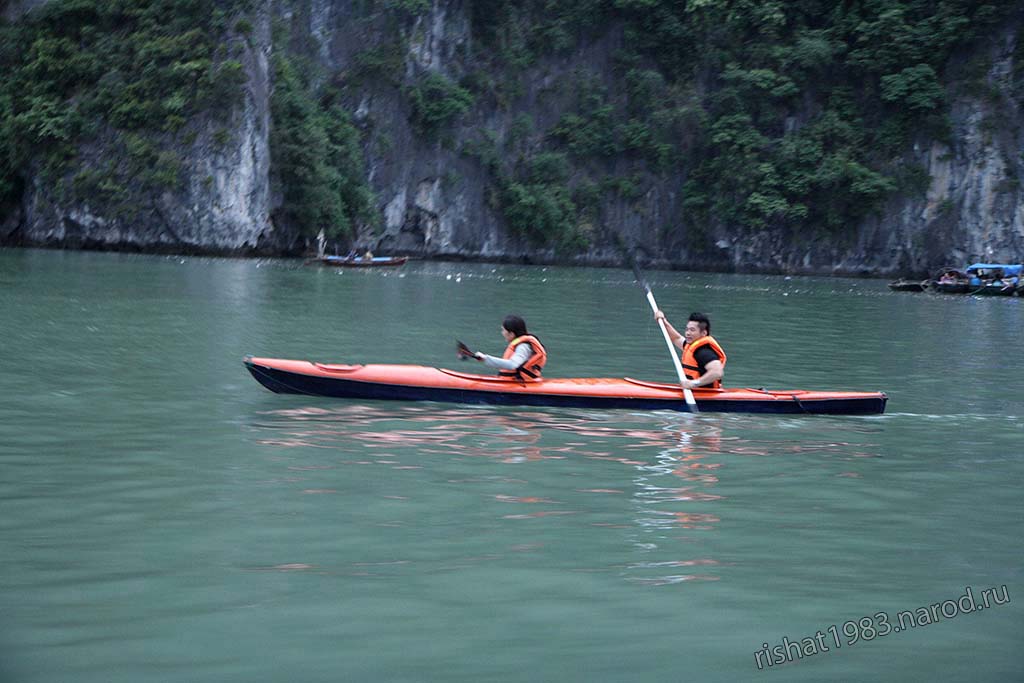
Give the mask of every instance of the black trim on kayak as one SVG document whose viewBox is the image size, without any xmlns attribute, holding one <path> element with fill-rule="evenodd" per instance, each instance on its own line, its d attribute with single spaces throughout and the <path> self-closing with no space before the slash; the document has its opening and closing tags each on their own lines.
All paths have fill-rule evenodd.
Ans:
<svg viewBox="0 0 1024 683">
<path fill-rule="evenodd" d="M 690 412 L 684 399 L 660 399 L 557 395 L 533 393 L 481 391 L 458 389 L 390 384 L 352 380 L 341 377 L 322 377 L 284 371 L 256 364 L 246 359 L 245 366 L 259 383 L 273 392 L 340 398 L 422 401 L 493 405 L 513 405 L 642 410 L 671 410 Z M 778 414 L 879 414 L 884 412 L 887 397 L 876 397 L 821 399 L 802 399 L 761 401 L 698 399 L 700 411 Z"/>
</svg>

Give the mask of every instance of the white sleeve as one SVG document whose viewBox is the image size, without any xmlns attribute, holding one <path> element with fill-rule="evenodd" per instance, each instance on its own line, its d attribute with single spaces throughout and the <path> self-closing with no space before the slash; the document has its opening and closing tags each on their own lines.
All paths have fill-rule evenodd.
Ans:
<svg viewBox="0 0 1024 683">
<path fill-rule="evenodd" d="M 482 362 L 489 367 L 504 370 L 515 370 L 520 367 L 533 355 L 532 348 L 529 343 L 524 342 L 517 345 L 511 358 L 507 360 L 483 354 Z"/>
</svg>

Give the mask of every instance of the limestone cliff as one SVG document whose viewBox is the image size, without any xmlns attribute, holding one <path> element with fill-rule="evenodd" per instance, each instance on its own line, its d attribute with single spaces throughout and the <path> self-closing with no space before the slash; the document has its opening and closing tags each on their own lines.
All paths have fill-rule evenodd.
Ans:
<svg viewBox="0 0 1024 683">
<path fill-rule="evenodd" d="M 944 141 L 919 137 L 904 159 L 927 169 L 927 187 L 894 195 L 880 211 L 850 226 L 841 236 L 793 235 L 782 223 L 759 229 L 710 222 L 701 241 L 676 228 L 685 217 L 681 193 L 689 168 L 635 173 L 636 165 L 617 160 L 573 168 L 573 183 L 619 172 L 635 175 L 630 193 L 604 189 L 580 228 L 589 244 L 584 250 L 539 246 L 510 228 L 497 204 L 495 169 L 511 169 L 515 158 L 542 147 L 573 100 L 572 87 L 582 70 L 597 75 L 613 97 L 624 88 L 614 60 L 622 40 L 621 27 L 611 23 L 566 52 L 545 56 L 513 75 L 499 65 L 475 63 L 471 0 L 434 0 L 411 11 L 382 12 L 371 3 L 348 0 L 305 0 L 294 2 L 253 2 L 248 36 L 224 36 L 245 68 L 244 95 L 217 115 L 192 117 L 187 145 L 164 139 L 183 158 L 181 186 L 159 192 L 129 188 L 132 211 L 112 211 L 108 205 L 58 192 L 52 180 L 30 171 L 20 204 L 0 219 L 0 242 L 36 245 L 226 253 L 299 253 L 309 247 L 309 231 L 275 217 L 281 203 L 270 146 L 271 57 L 277 51 L 303 52 L 317 67 L 322 81 L 339 84 L 344 102 L 361 134 L 366 177 L 374 194 L 379 221 L 362 221 L 339 246 L 369 246 L 379 253 L 405 253 L 426 257 L 606 264 L 621 262 L 620 244 L 637 245 L 654 263 L 682 268 L 788 272 L 879 274 L 927 272 L 943 264 L 982 260 L 1018 262 L 1024 259 L 1024 144 L 1019 93 L 1021 13 L 983 45 L 986 91 L 972 93 L 947 82 L 951 134 Z M 416 126 L 407 93 L 424 74 L 439 73 L 456 82 L 484 70 L 492 86 L 466 113 L 430 135 Z M 113 130 L 83 146 L 67 178 L 116 154 Z M 368 50 L 397 44 L 400 69 L 389 79 L 362 68 Z M 3 7 L 7 19 L 15 19 L 39 3 L 22 0 Z M 965 63 L 977 56 L 963 53 L 953 58 Z M 286 40 L 272 26 L 287 26 Z"/>
<path fill-rule="evenodd" d="M 1014 97 L 1014 57 L 1021 26 L 1019 16 L 986 46 L 988 89 L 983 94 L 965 93 L 949 87 L 951 132 L 949 143 L 921 138 L 906 155 L 908 162 L 923 166 L 931 179 L 926 193 L 898 197 L 838 240 L 792 236 L 785 229 L 750 231 L 734 226 L 714 226 L 711 250 L 690 248 L 684 234 L 666 235 L 662 227 L 680 219 L 679 188 L 686 176 L 685 168 L 663 177 L 649 176 L 644 194 L 632 200 L 608 195 L 602 199 L 601 224 L 595 227 L 590 248 L 576 255 L 536 248 L 510 234 L 489 203 L 487 171 L 474 159 L 440 144 L 423 144 L 408 124 L 408 113 L 398 88 L 371 84 L 363 87 L 351 104 L 372 140 L 378 135 L 388 135 L 392 145 L 385 150 L 367 144 L 369 173 L 385 217 L 382 235 L 368 229 L 359 238 L 380 251 L 398 251 L 430 256 L 494 259 L 516 259 L 606 264 L 621 263 L 620 243 L 636 245 L 655 262 L 683 268 L 862 274 L 925 273 L 941 265 L 978 260 L 1018 262 L 1024 258 L 1024 188 L 1017 179 L 1024 177 L 1021 101 Z M 544 60 L 526 74 L 524 92 L 506 108 L 477 108 L 452 133 L 457 140 L 470 139 L 482 130 L 494 131 L 499 148 L 506 143 L 518 114 L 528 113 L 535 122 L 533 139 L 519 145 L 539 144 L 566 106 L 565 91 L 579 66 L 605 74 L 609 87 L 621 87 L 611 75 L 618 38 L 615 27 L 566 58 Z M 436 70 L 457 78 L 469 68 L 465 60 L 471 36 L 464 3 L 440 1 L 403 30 L 409 48 L 404 56 L 407 79 L 418 70 Z M 352 3 L 316 0 L 310 14 L 310 33 L 317 38 L 320 58 L 328 70 L 341 73 L 350 67 L 354 48 L 366 39 Z"/>
<path fill-rule="evenodd" d="M 237 252 L 286 248 L 294 237 L 274 230 L 269 218 L 271 208 L 268 94 L 270 90 L 268 56 L 270 49 L 270 13 L 265 11 L 255 15 L 252 41 L 231 40 L 244 70 L 245 84 L 237 103 L 215 116 L 195 116 L 177 136 L 157 136 L 156 146 L 173 149 L 182 162 L 177 174 L 182 181 L 175 187 L 159 190 L 126 182 L 126 196 L 116 203 L 65 191 L 76 174 L 108 164 L 120 169 L 120 134 L 109 130 L 79 148 L 77 158 L 57 182 L 43 174 L 31 174 L 20 208 L 0 229 L 0 237 L 35 245 L 179 252 Z"/>
</svg>

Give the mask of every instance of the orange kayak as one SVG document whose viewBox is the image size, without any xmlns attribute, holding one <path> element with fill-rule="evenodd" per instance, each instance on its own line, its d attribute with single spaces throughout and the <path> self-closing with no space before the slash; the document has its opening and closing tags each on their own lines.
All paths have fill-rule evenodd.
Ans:
<svg viewBox="0 0 1024 683">
<path fill-rule="evenodd" d="M 656 410 L 664 409 L 686 412 L 688 408 L 679 385 L 624 378 L 543 378 L 533 382 L 424 366 L 388 364 L 350 365 L 249 357 L 243 363 L 257 381 L 273 392 L 356 399 L 421 400 L 458 403 Z M 701 389 L 693 391 L 700 412 L 727 412 L 791 414 L 879 414 L 884 412 L 888 396 L 880 392 L 775 391 L 760 389 Z"/>
</svg>

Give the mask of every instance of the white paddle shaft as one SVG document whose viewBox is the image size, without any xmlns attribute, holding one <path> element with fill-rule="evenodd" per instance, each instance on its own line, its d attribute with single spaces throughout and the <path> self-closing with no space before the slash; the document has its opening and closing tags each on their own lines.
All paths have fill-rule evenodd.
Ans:
<svg viewBox="0 0 1024 683">
<path fill-rule="evenodd" d="M 659 318 L 658 323 L 673 360 L 674 366 L 686 401 L 692 412 L 699 412 L 695 399 L 690 389 L 685 386 L 685 377 L 678 353 L 669 336 L 664 320 Z M 657 312 L 658 308 L 652 292 L 648 288 L 646 292 L 647 298 L 653 312 Z"/>
</svg>

